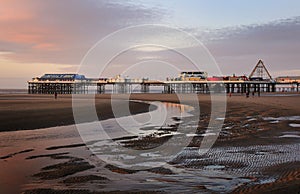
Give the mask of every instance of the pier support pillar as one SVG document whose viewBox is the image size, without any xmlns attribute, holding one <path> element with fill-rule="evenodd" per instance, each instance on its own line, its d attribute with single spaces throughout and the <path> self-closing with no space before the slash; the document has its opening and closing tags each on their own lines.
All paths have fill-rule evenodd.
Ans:
<svg viewBox="0 0 300 194">
<path fill-rule="evenodd" d="M 231 93 L 234 93 L 235 89 L 235 84 L 231 84 Z"/>
<path fill-rule="evenodd" d="M 226 93 L 230 93 L 230 84 L 226 84 Z"/>
<path fill-rule="evenodd" d="M 271 84 L 271 88 L 272 92 L 275 92 L 276 89 L 275 84 Z"/>
<path fill-rule="evenodd" d="M 148 93 L 150 89 L 150 85 L 146 84 L 141 84 L 141 93 Z M 165 89 L 166 89 L 166 88 L 165 87 Z"/>
</svg>

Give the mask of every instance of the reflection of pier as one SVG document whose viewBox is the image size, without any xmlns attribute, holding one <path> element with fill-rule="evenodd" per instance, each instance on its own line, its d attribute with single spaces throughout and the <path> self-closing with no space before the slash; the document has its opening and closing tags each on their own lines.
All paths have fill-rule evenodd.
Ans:
<svg viewBox="0 0 300 194">
<path fill-rule="evenodd" d="M 178 78 L 169 78 L 165 81 L 144 79 L 134 79 L 122 78 L 118 76 L 114 78 L 105 78 L 95 79 L 85 78 L 85 76 L 76 74 L 46 74 L 39 78 L 35 78 L 28 82 L 28 93 L 33 94 L 52 94 L 56 92 L 62 94 L 78 94 L 95 93 L 99 94 L 104 93 L 154 93 L 156 86 L 161 88 L 160 92 L 167 93 L 220 93 L 224 92 L 229 93 L 271 92 L 282 91 L 288 91 L 299 92 L 300 76 L 288 77 L 280 77 L 274 80 L 266 68 L 262 60 L 259 61 L 249 76 L 250 77 L 242 76 L 208 77 L 206 72 L 196 71 L 188 71 L 182 72 Z"/>
</svg>

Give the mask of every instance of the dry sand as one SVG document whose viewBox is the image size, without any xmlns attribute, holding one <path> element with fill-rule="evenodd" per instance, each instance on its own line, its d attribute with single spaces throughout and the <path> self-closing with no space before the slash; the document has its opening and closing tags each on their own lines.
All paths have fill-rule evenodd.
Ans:
<svg viewBox="0 0 300 194">
<path fill-rule="evenodd" d="M 300 94 L 296 95 L 276 96 L 276 94 L 270 94 L 270 96 L 252 97 L 247 98 L 238 94 L 227 98 L 227 109 L 224 127 L 234 124 L 236 126 L 228 130 L 231 136 L 220 136 L 215 145 L 217 147 L 224 147 L 232 145 L 238 146 L 267 145 L 299 143 L 299 139 L 279 138 L 272 138 L 273 136 L 282 134 L 290 129 L 289 122 L 284 121 L 276 125 L 270 125 L 269 121 L 264 121 L 263 117 L 273 117 L 300 116 Z M 72 109 L 71 95 L 62 95 L 56 100 L 50 95 L 0 95 L 0 131 L 10 131 L 26 129 L 36 129 L 55 126 L 74 124 Z M 236 188 L 232 193 L 281 193 L 284 191 L 290 193 L 300 193 L 300 166 L 298 161 L 294 163 L 279 166 L 272 166 L 263 172 L 268 176 L 278 175 L 279 177 L 275 182 L 256 185 L 244 184 Z M 104 119 L 113 117 L 110 105 L 110 95 L 96 95 L 96 105 L 99 118 Z M 129 98 L 133 100 L 154 101 L 180 102 L 175 94 L 133 94 Z M 35 156 L 38 157 L 44 157 L 57 158 L 64 157 L 72 162 L 63 163 L 68 168 L 76 171 L 72 161 L 80 161 L 78 168 L 87 169 L 94 168 L 77 158 L 69 158 L 63 155 L 67 153 L 61 153 L 61 155 Z M 211 100 L 209 95 L 198 95 L 201 111 L 201 115 L 209 115 Z M 131 113 L 137 113 L 149 111 L 149 105 L 142 103 L 131 103 L 130 106 Z M 88 176 L 77 180 L 94 179 L 105 179 L 105 177 L 92 177 Z M 120 99 L 120 106 L 123 99 L 127 99 L 127 95 L 119 95 L 115 97 Z M 187 97 L 184 103 L 193 105 L 192 100 Z M 20 152 L 16 152 L 4 156 L 12 157 Z M 249 118 L 255 118 L 255 122 L 249 122 Z M 61 170 L 61 166 L 52 166 L 50 168 L 57 168 Z M 51 190 L 41 190 L 47 193 L 51 193 Z M 293 131 L 300 131 L 299 128 L 293 128 Z M 61 176 L 54 171 L 54 176 Z M 43 171 L 38 174 L 43 178 Z M 91 121 L 87 117 L 84 122 Z M 33 151 L 31 150 L 25 150 L 24 153 Z M 198 187 L 205 190 L 205 186 Z M 2 158 L 3 161 L 8 158 Z M 51 175 L 46 173 L 47 177 Z M 300 120 L 295 123 L 299 124 Z M 243 128 L 240 126 L 248 126 Z M 260 128 L 264 130 L 256 130 Z M 262 139 L 262 136 L 267 138 Z M 279 167 L 282 171 L 278 170 Z"/>
</svg>

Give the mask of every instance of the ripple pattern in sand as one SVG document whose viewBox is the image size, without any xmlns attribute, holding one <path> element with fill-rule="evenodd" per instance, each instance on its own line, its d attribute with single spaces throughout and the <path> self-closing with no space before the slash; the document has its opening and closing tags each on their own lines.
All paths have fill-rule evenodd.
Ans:
<svg viewBox="0 0 300 194">
<path fill-rule="evenodd" d="M 213 170 L 219 170 L 221 165 L 225 167 L 220 169 L 230 172 L 238 176 L 255 176 L 260 174 L 265 168 L 291 162 L 296 162 L 300 161 L 300 157 L 299 153 L 300 149 L 300 144 L 288 144 L 284 145 L 255 145 L 247 147 L 221 147 L 213 148 L 204 155 L 198 155 L 198 148 L 187 148 L 171 162 L 181 166 L 192 168 L 208 169 L 206 168 L 216 164 L 216 168 Z"/>
</svg>

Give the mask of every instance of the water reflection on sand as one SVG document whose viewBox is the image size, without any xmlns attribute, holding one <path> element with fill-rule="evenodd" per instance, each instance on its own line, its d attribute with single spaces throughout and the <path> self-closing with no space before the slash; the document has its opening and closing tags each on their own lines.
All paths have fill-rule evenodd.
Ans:
<svg viewBox="0 0 300 194">
<path fill-rule="evenodd" d="M 86 134 L 89 139 L 85 144 L 96 149 L 93 154 L 83 143 L 74 125 L 36 130 L 9 132 L 0 132 L 0 177 L 6 177 L 0 180 L 0 188 L 4 191 L 17 191 L 19 187 L 23 190 L 38 188 L 66 189 L 87 189 L 97 191 L 130 190 L 149 190 L 162 191 L 170 193 L 204 193 L 221 192 L 226 193 L 231 191 L 240 185 L 250 182 L 254 184 L 262 184 L 276 181 L 278 176 L 267 176 L 261 172 L 272 166 L 278 166 L 282 164 L 292 164 L 300 161 L 299 151 L 300 147 L 300 142 L 294 141 L 269 145 L 257 145 L 241 146 L 229 145 L 222 147 L 218 146 L 214 147 L 207 153 L 199 156 L 198 147 L 187 147 L 178 154 L 172 160 L 164 159 L 169 162 L 153 170 L 143 170 L 139 171 L 122 169 L 107 164 L 96 157 L 97 153 L 120 157 L 124 160 L 134 160 L 133 156 L 121 152 L 118 147 L 111 143 L 111 138 L 120 145 L 125 145 L 120 142 L 134 140 L 141 136 L 146 136 L 154 133 L 158 136 L 159 129 L 162 137 L 170 135 L 180 137 L 181 133 L 175 131 L 165 132 L 171 129 L 173 125 L 180 124 L 185 127 L 198 127 L 198 124 L 188 117 L 192 107 L 170 103 L 162 103 L 168 114 L 163 127 L 147 123 L 141 128 L 136 129 L 134 134 L 117 130 L 116 122 L 109 120 L 101 121 L 106 131 L 111 129 L 109 137 L 106 133 L 101 134 L 101 139 L 96 137 L 93 130 L 87 130 Z M 56 164 L 67 164 L 70 169 L 75 164 L 84 168 L 87 161 L 92 167 L 84 170 L 55 179 L 44 179 L 40 176 L 32 177 L 32 175 L 40 173 L 44 167 Z M 290 116 L 292 117 L 264 118 L 265 122 L 275 122 L 270 125 L 276 125 L 283 121 L 291 122 L 290 126 L 297 130 L 299 116 Z M 83 182 L 70 183 L 70 178 L 83 177 L 90 177 L 90 175 L 97 175 L 96 180 L 84 182 L 81 178 L 77 178 Z M 273 138 L 299 138 L 299 133 L 290 131 L 279 136 Z M 143 152 L 140 157 L 158 158 L 163 156 L 158 152 Z M 210 134 L 189 133 L 183 135 L 200 138 Z M 140 164 L 148 166 L 155 165 L 150 160 Z M 143 120 L 143 114 L 136 115 L 137 120 Z M 244 118 L 249 122 L 256 122 L 255 118 Z M 129 128 L 135 128 L 132 123 L 127 123 Z M 56 168 L 58 176 L 62 171 Z M 126 117 L 124 117 L 124 123 L 126 123 Z M 100 176 L 106 180 L 100 180 Z"/>
</svg>

